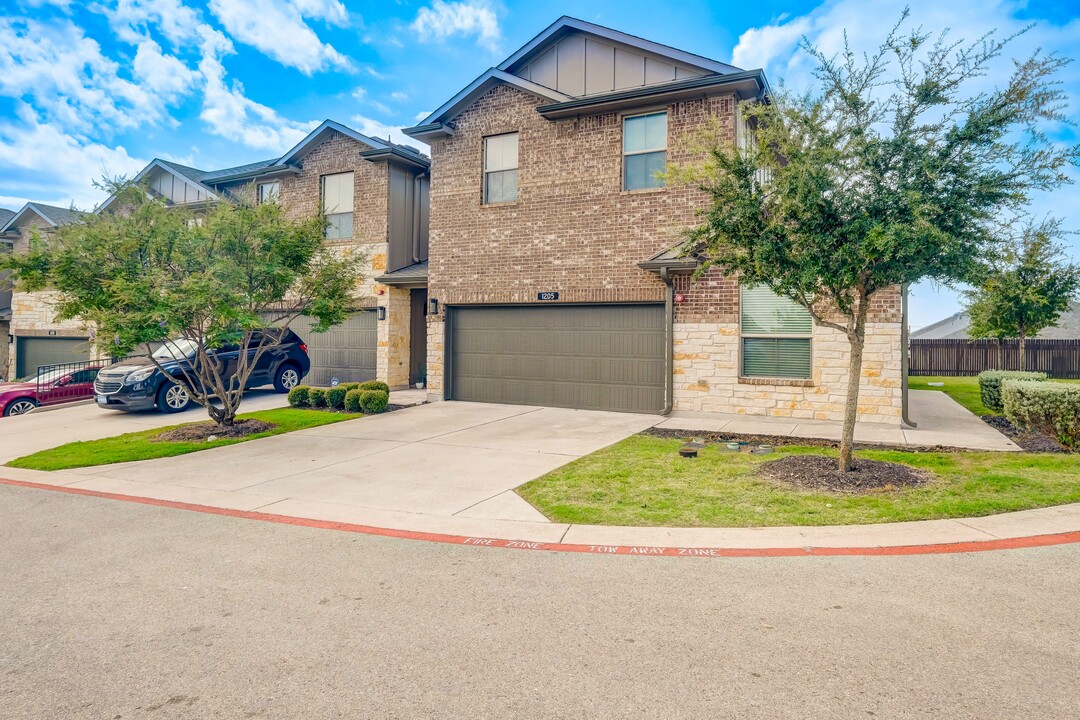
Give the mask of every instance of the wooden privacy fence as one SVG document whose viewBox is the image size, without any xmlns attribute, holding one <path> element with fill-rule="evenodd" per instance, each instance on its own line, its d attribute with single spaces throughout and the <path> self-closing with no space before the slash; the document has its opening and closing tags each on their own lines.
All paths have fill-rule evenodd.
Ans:
<svg viewBox="0 0 1080 720">
<path fill-rule="evenodd" d="M 1020 369 L 1019 356 L 1019 344 L 1017 340 L 974 340 L 952 339 L 911 339 L 909 350 L 909 375 L 970 376 L 988 370 L 1016 370 Z M 1037 339 L 1025 341 L 1026 370 L 1045 372 L 1052 378 L 1080 378 L 1080 339 Z"/>
</svg>

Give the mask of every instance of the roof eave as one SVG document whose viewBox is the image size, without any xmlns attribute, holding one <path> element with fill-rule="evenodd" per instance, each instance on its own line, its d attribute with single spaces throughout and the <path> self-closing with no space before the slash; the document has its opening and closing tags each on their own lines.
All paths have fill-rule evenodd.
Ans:
<svg viewBox="0 0 1080 720">
<path fill-rule="evenodd" d="M 384 162 L 401 165 L 418 169 L 427 170 L 430 166 L 430 161 L 422 156 L 414 154 L 396 147 L 385 149 L 376 149 L 359 152 L 361 157 L 371 162 L 380 163 Z"/>
<path fill-rule="evenodd" d="M 430 140 L 452 137 L 455 131 L 452 125 L 444 123 L 436 122 L 403 129 L 402 132 L 409 136 L 426 143 L 430 143 Z"/>
<path fill-rule="evenodd" d="M 641 105 L 648 102 L 668 102 L 699 97 L 712 91 L 732 91 L 742 99 L 758 97 L 769 88 L 761 69 L 726 75 L 714 75 L 644 87 L 539 106 L 536 110 L 544 117 L 551 120 L 586 114 L 595 114 L 616 111 Z"/>
<path fill-rule="evenodd" d="M 433 124 L 449 122 L 463 110 L 500 83 L 506 84 L 544 100 L 554 103 L 566 102 L 572 100 L 570 96 L 505 72 L 496 68 L 490 68 L 427 117 L 420 127 Z"/>
<path fill-rule="evenodd" d="M 651 272 L 659 273 L 666 269 L 669 274 L 690 274 L 696 271 L 700 266 L 700 261 L 693 259 L 683 259 L 665 259 L 663 260 L 653 259 L 638 263 L 638 267 L 644 270 Z"/>
</svg>

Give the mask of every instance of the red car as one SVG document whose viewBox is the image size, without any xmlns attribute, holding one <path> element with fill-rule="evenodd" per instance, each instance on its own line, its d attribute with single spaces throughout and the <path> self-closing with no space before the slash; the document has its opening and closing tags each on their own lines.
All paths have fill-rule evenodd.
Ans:
<svg viewBox="0 0 1080 720">
<path fill-rule="evenodd" d="M 69 368 L 58 368 L 46 371 L 40 375 L 30 376 L 16 382 L 0 383 L 0 412 L 4 417 L 24 414 L 38 407 L 72 402 L 92 398 L 94 394 L 94 381 L 101 367 L 96 366 L 76 369 Z"/>
</svg>

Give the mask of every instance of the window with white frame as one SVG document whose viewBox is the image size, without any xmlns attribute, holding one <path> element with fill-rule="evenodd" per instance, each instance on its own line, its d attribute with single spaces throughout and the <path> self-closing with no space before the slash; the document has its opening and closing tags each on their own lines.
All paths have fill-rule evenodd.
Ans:
<svg viewBox="0 0 1080 720">
<path fill-rule="evenodd" d="M 328 223 L 326 234 L 326 239 L 347 239 L 353 237 L 354 181 L 354 176 L 352 172 L 322 176 L 322 185 L 323 210 L 326 215 Z"/>
<path fill-rule="evenodd" d="M 741 288 L 740 309 L 741 341 L 741 375 L 745 377 L 808 379 L 812 378 L 811 341 L 813 323 L 809 312 L 802 306 L 787 298 L 778 295 L 765 285 Z"/>
<path fill-rule="evenodd" d="M 270 202 L 278 202 L 280 193 L 280 181 L 272 181 L 257 184 L 257 200 L 259 204 Z"/>
<path fill-rule="evenodd" d="M 516 201 L 518 197 L 518 142 L 519 136 L 516 132 L 484 138 L 483 199 L 484 204 L 490 204 Z"/>
<path fill-rule="evenodd" d="M 661 187 L 665 185 L 664 179 L 657 175 L 665 170 L 667 143 L 667 112 L 656 112 L 643 115 L 625 117 L 623 123 L 623 190 L 635 190 Z"/>
</svg>

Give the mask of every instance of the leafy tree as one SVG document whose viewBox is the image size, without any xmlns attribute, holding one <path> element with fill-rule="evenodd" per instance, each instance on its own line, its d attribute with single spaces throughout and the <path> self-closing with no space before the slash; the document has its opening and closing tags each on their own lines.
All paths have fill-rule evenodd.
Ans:
<svg viewBox="0 0 1080 720">
<path fill-rule="evenodd" d="M 816 61 L 817 90 L 800 96 L 782 91 L 766 102 L 742 104 L 741 109 L 754 135 L 743 147 L 713 140 L 705 163 L 671 170 L 675 177 L 694 181 L 712 198 L 701 225 L 689 233 L 686 249 L 703 257 L 702 273 L 714 265 L 747 285 L 764 284 L 808 309 L 817 325 L 841 332 L 850 343 L 849 372 L 839 466 L 843 472 L 850 469 L 868 313 L 875 294 L 926 278 L 948 282 L 969 277 L 977 260 L 994 244 L 994 226 L 1023 210 L 1032 190 L 1054 188 L 1069 182 L 1068 169 L 1080 160 L 1080 147 L 1059 147 L 1038 130 L 1040 122 L 1065 122 L 1065 95 L 1053 78 L 1068 60 L 1039 54 L 1017 63 L 1003 88 L 981 93 L 972 88 L 1013 37 L 996 41 L 991 34 L 967 45 L 949 41 L 944 32 L 933 41 L 922 30 L 902 31 L 907 11 L 876 52 L 858 57 L 848 46 L 836 57 L 827 56 L 804 40 L 802 46 Z"/>
<path fill-rule="evenodd" d="M 232 425 L 253 367 L 268 349 L 280 343 L 292 320 L 303 314 L 315 317 L 317 333 L 343 321 L 354 305 L 353 293 L 359 279 L 356 258 L 335 254 L 323 243 L 325 219 L 321 214 L 292 221 L 279 203 L 254 203 L 253 198 L 237 197 L 235 202 L 218 202 L 201 212 L 167 205 L 139 186 L 121 181 L 106 181 L 104 186 L 116 195 L 116 210 L 88 216 L 83 223 L 60 227 L 46 242 L 35 236 L 27 253 L 6 258 L 20 289 L 31 292 L 49 288 L 58 291 L 57 315 L 61 319 L 79 318 L 95 329 L 100 354 L 123 355 L 139 350 L 150 354 L 152 344 L 184 338 L 197 348 L 192 367 L 170 375 L 154 357 L 152 362 L 221 425 Z M 231 376 L 212 350 L 228 346 L 254 349 L 253 355 L 241 351 L 236 372 Z"/>
<path fill-rule="evenodd" d="M 967 310 L 971 321 L 969 333 L 973 338 L 1017 338 L 1019 342 L 1019 370 L 1026 370 L 1025 341 L 1043 329 L 1054 325 L 1080 289 L 1080 267 L 1066 259 L 1063 246 L 1057 241 L 1063 234 L 1060 220 L 1048 219 L 1042 222 L 1026 224 L 1020 237 L 1005 247 L 984 270 L 976 286 L 966 292 Z"/>
</svg>

